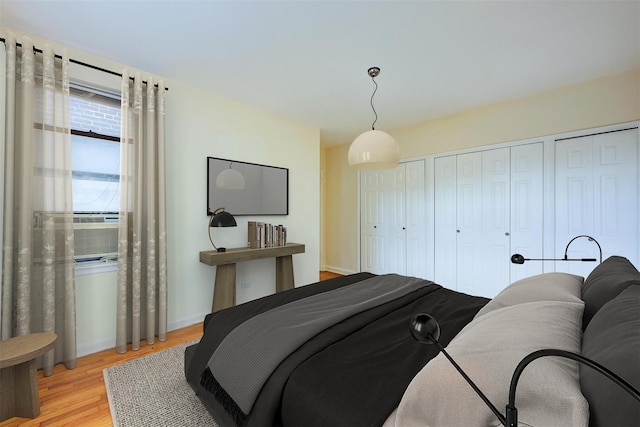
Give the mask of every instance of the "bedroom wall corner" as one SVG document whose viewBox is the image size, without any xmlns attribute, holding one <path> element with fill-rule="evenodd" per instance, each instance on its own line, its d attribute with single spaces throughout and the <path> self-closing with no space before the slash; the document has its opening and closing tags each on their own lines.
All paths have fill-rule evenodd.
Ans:
<svg viewBox="0 0 640 427">
<path fill-rule="evenodd" d="M 324 238 L 324 257 L 327 270 L 342 274 L 351 274 L 359 271 L 358 218 L 358 207 L 357 203 L 358 191 L 358 172 L 350 168 L 347 161 L 348 148 L 350 144 L 344 144 L 325 148 L 325 186 L 326 196 L 324 210 L 325 219 Z"/>
</svg>

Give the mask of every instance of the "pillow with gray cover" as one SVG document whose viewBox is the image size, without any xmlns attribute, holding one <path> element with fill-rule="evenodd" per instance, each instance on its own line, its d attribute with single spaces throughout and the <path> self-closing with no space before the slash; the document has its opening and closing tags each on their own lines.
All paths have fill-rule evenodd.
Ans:
<svg viewBox="0 0 640 427">
<path fill-rule="evenodd" d="M 595 268 L 585 280 L 582 293 L 582 298 L 585 303 L 585 308 L 583 318 L 583 330 L 585 330 L 590 321 L 602 306 L 620 294 L 623 290 L 632 285 L 640 285 L 640 273 L 628 259 L 620 256 L 611 256 Z"/>
<path fill-rule="evenodd" d="M 640 286 L 630 286 L 613 299 L 608 302 L 595 314 L 584 332 L 582 346 L 584 356 L 603 365 L 624 379 L 636 388 L 640 389 Z M 580 365 L 580 380 L 583 393 L 589 402 L 591 415 L 590 427 L 629 426 L 640 426 L 640 403 L 606 377 L 589 367 Z"/>
<path fill-rule="evenodd" d="M 474 318 L 477 318 L 487 313 L 496 309 L 528 302 L 545 301 L 556 301 L 579 302 L 583 283 L 583 277 L 566 273 L 551 272 L 528 277 L 512 283 L 497 295 L 478 312 Z"/>
<path fill-rule="evenodd" d="M 524 303 L 496 309 L 474 319 L 449 344 L 447 351 L 502 413 L 507 404 L 510 381 L 517 364 L 527 355 L 536 350 L 554 348 L 579 353 L 581 348 L 583 301 L 541 301 Z M 439 354 L 416 375 L 405 392 L 395 414 L 395 427 L 434 426 L 487 426 L 500 424 L 496 417 L 443 355 Z M 575 362 L 561 358 L 547 357 L 535 361 L 524 370 L 518 384 L 516 402 L 520 421 L 535 426 L 587 426 L 589 414 L 587 402 L 580 390 L 578 367 Z"/>
</svg>

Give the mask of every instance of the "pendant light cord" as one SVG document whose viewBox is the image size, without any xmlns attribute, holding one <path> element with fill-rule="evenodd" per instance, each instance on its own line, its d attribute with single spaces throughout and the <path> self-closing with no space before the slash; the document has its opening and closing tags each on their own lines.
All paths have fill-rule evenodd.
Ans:
<svg viewBox="0 0 640 427">
<path fill-rule="evenodd" d="M 375 116 L 375 118 L 372 124 L 372 130 L 376 130 L 375 129 L 374 127 L 376 122 L 377 122 L 378 116 L 373 103 L 373 99 L 378 88 L 377 82 L 376 84 L 375 79 L 372 75 L 372 80 L 375 86 L 375 88 L 371 97 L 370 103 Z"/>
</svg>

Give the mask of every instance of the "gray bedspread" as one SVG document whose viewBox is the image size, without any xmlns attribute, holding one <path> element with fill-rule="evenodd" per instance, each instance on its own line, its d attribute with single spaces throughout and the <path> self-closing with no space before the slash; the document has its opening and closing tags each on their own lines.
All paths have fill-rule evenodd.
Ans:
<svg viewBox="0 0 640 427">
<path fill-rule="evenodd" d="M 330 292 L 323 293 L 289 303 L 251 318 L 228 334 L 213 354 L 207 364 L 213 375 L 228 394 L 245 414 L 249 413 L 264 384 L 283 359 L 312 337 L 333 325 L 356 314 L 403 296 L 430 283 L 420 279 L 392 274 L 379 276 Z"/>
</svg>

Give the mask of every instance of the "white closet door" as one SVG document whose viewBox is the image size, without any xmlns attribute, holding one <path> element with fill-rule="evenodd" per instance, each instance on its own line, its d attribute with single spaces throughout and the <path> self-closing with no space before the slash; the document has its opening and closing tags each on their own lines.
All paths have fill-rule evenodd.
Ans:
<svg viewBox="0 0 640 427">
<path fill-rule="evenodd" d="M 638 158 L 638 129 L 627 130 L 556 141 L 556 257 L 563 257 L 566 246 L 575 236 L 588 235 L 596 239 L 601 245 L 604 259 L 611 255 L 621 255 L 627 257 L 638 267 L 640 261 L 638 244 L 639 228 L 638 209 L 639 197 Z M 578 238 L 569 246 L 568 257 L 573 258 L 599 258 L 598 246 L 586 238 Z M 556 271 L 566 271 L 586 277 L 597 264 L 584 262 L 556 262 Z"/>
<path fill-rule="evenodd" d="M 457 276 L 456 289 L 461 292 L 478 295 L 478 289 L 479 275 L 482 276 L 484 258 L 482 255 L 482 152 L 471 153 L 458 155 L 456 171 L 457 179 L 457 225 L 456 232 L 457 236 L 456 261 Z"/>
<path fill-rule="evenodd" d="M 428 279 L 426 269 L 427 264 L 426 259 L 426 218 L 425 187 L 425 162 L 421 160 L 419 161 L 407 162 L 405 165 L 405 202 L 406 208 L 405 225 L 406 229 L 405 233 L 406 241 L 406 275 Z"/>
<path fill-rule="evenodd" d="M 527 255 L 541 252 L 543 225 L 543 150 L 542 143 L 532 144 L 436 158 L 434 162 L 435 195 L 434 234 L 435 281 L 444 286 L 469 294 L 493 297 L 513 281 L 512 269 L 518 266 L 520 278 L 528 275 L 530 267 L 538 272 L 542 268 L 535 264 L 512 266 L 510 260 L 515 248 Z"/>
<path fill-rule="evenodd" d="M 434 276 L 432 280 L 441 285 L 456 290 L 457 274 L 456 260 L 457 256 L 457 229 L 456 225 L 457 213 L 457 155 L 434 158 Z"/>
<path fill-rule="evenodd" d="M 380 232 L 382 233 L 384 242 L 382 249 L 383 253 L 382 257 L 385 261 L 384 273 L 389 273 L 406 274 L 406 242 L 405 219 L 406 212 L 405 199 L 405 164 L 400 164 L 396 168 L 384 171 L 386 183 L 385 190 L 386 201 L 383 207 L 385 213 Z"/>
<path fill-rule="evenodd" d="M 487 297 L 493 297 L 509 284 L 510 256 L 511 247 L 510 242 L 510 177 L 511 165 L 509 148 L 482 151 L 481 204 L 481 237 L 478 243 L 480 250 L 474 255 L 481 261 L 481 274 L 476 276 L 475 290 L 477 294 Z"/>
<path fill-rule="evenodd" d="M 543 258 L 543 202 L 543 143 L 534 143 L 511 147 L 511 255 L 520 254 L 527 258 Z M 521 264 L 510 264 L 510 282 L 543 273 L 543 262 L 532 262 Z"/>
<path fill-rule="evenodd" d="M 401 164 L 397 167 L 389 170 L 361 172 L 361 270 L 379 274 L 394 273 L 424 277 L 426 264 L 424 260 L 426 250 L 425 205 L 425 162 L 421 160 Z"/>
<path fill-rule="evenodd" d="M 382 216 L 382 208 L 384 200 L 384 176 L 383 172 L 367 172 L 361 174 L 361 270 L 369 272 L 376 273 L 378 269 L 382 269 L 381 265 L 379 247 L 383 246 L 382 236 L 377 232 L 380 221 L 379 217 Z"/>
</svg>

